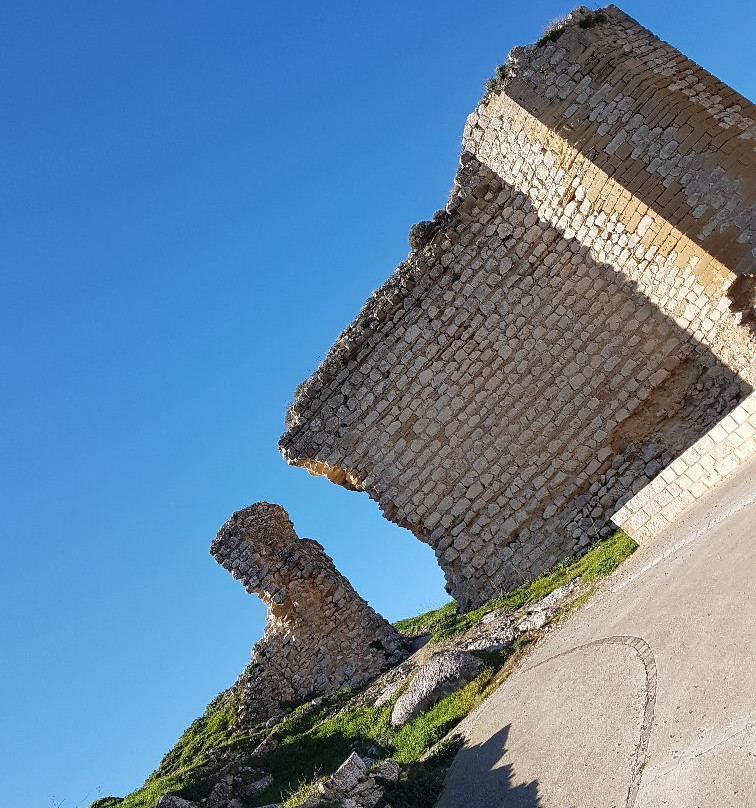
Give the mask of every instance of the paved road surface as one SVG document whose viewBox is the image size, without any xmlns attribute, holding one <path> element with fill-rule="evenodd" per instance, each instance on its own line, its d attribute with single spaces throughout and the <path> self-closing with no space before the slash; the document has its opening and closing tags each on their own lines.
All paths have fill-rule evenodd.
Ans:
<svg viewBox="0 0 756 808">
<path fill-rule="evenodd" d="M 464 722 L 467 743 L 453 763 L 438 808 L 756 808 L 756 457 L 684 513 L 666 531 L 637 550 L 585 608 L 543 641 L 501 688 Z"/>
</svg>

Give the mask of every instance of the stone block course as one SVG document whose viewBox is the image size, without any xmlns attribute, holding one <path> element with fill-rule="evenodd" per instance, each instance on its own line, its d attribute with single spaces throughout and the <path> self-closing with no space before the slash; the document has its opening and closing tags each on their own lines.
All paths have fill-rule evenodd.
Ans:
<svg viewBox="0 0 756 808">
<path fill-rule="evenodd" d="M 654 482 L 645 487 L 613 516 L 613 521 L 639 542 L 649 539 L 660 529 L 685 511 L 688 507 L 756 453 L 756 394 L 751 394 L 721 422 L 674 460 Z"/>
</svg>

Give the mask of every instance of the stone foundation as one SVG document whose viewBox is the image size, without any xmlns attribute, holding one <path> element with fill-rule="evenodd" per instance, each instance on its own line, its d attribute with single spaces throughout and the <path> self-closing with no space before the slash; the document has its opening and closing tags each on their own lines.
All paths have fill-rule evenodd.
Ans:
<svg viewBox="0 0 756 808">
<path fill-rule="evenodd" d="M 678 457 L 659 475 L 636 495 L 613 516 L 613 521 L 638 542 L 649 539 L 668 525 L 698 499 L 756 454 L 756 394 L 752 394 L 702 438 Z"/>
</svg>

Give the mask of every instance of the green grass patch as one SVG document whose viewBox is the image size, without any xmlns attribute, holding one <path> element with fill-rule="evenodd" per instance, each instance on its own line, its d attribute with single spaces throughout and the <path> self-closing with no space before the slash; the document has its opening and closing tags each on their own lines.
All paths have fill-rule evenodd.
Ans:
<svg viewBox="0 0 756 808">
<path fill-rule="evenodd" d="M 438 609 L 429 611 L 414 617 L 401 620 L 394 623 L 395 628 L 403 635 L 411 638 L 433 633 L 453 620 L 457 614 L 457 604 L 453 600 Z"/>
<path fill-rule="evenodd" d="M 232 692 L 228 691 L 215 698 L 207 707 L 204 714 L 193 722 L 181 736 L 175 746 L 166 754 L 158 767 L 145 782 L 143 786 L 124 798 L 104 798 L 114 801 L 110 803 L 99 801 L 89 808 L 148 808 L 153 808 L 158 799 L 165 794 L 175 794 L 190 800 L 198 800 L 208 796 L 214 782 L 213 777 L 215 769 L 209 754 L 211 750 L 229 748 L 238 749 L 240 754 L 250 751 L 261 741 L 265 733 L 258 728 L 244 735 L 232 736 L 232 727 L 236 718 L 237 702 Z"/>
<path fill-rule="evenodd" d="M 176 772 L 196 764 L 211 749 L 220 747 L 229 739 L 237 714 L 237 700 L 229 691 L 216 697 L 207 707 L 204 714 L 193 722 L 181 736 L 175 746 L 166 754 L 152 777 L 162 777 Z"/>
<path fill-rule="evenodd" d="M 287 733 L 276 749 L 256 759 L 254 765 L 271 774 L 275 781 L 266 791 L 255 796 L 249 805 L 256 806 L 287 799 L 293 807 L 300 794 L 307 795 L 309 787 L 317 777 L 331 773 L 354 751 L 363 756 L 393 757 L 402 765 L 414 763 L 489 695 L 494 678 L 506 658 L 506 654 L 488 655 L 485 668 L 471 683 L 443 699 L 431 708 L 396 730 L 390 725 L 390 717 L 395 699 L 380 708 L 365 706 L 347 708 L 305 731 Z"/>
<path fill-rule="evenodd" d="M 637 544 L 622 530 L 617 530 L 607 538 L 597 543 L 586 553 L 577 559 L 567 560 L 533 581 L 522 584 L 508 593 L 485 604 L 477 609 L 464 613 L 458 611 L 457 604 L 453 601 L 440 608 L 409 619 L 399 621 L 394 624 L 399 632 L 410 637 L 431 634 L 434 641 L 442 641 L 462 633 L 480 621 L 485 615 L 498 608 L 507 607 L 514 610 L 538 601 L 560 587 L 578 578 L 590 583 L 608 575 L 637 548 Z"/>
<path fill-rule="evenodd" d="M 488 696 L 499 683 L 496 676 L 506 658 L 506 654 L 487 658 L 487 665 L 476 679 L 398 729 L 391 728 L 390 720 L 394 701 L 379 708 L 364 706 L 343 709 L 333 704 L 315 709 L 300 708 L 284 721 L 278 747 L 249 761 L 251 765 L 273 775 L 274 781 L 269 789 L 244 801 L 249 808 L 273 802 L 283 802 L 286 808 L 293 808 L 313 793 L 313 784 L 319 777 L 334 772 L 353 750 L 363 756 L 394 757 L 402 765 L 411 765 L 408 780 L 396 787 L 405 796 L 391 803 L 394 807 L 426 805 L 415 800 L 426 794 L 437 793 L 443 778 L 437 763 L 418 764 L 418 760 Z M 201 756 L 196 763 L 161 775 L 153 774 L 142 788 L 123 799 L 106 798 L 96 808 L 152 808 L 162 794 L 175 794 L 193 802 L 207 797 L 215 781 L 216 770 Z M 246 757 L 265 735 L 259 732 L 246 747 L 240 738 L 222 745 L 224 749 L 237 750 L 241 758 Z"/>
<path fill-rule="evenodd" d="M 364 756 L 375 746 L 385 754 L 389 754 L 391 730 L 389 720 L 391 707 L 387 705 L 380 709 L 362 706 L 347 709 L 303 731 L 289 730 L 282 738 L 278 746 L 255 760 L 255 766 L 272 775 L 275 781 L 269 788 L 254 797 L 249 804 L 253 806 L 284 800 L 291 801 L 298 790 L 318 777 L 335 771 L 353 750 Z"/>
<path fill-rule="evenodd" d="M 399 728 L 390 742 L 392 756 L 401 764 L 405 765 L 416 761 L 435 744 L 439 741 L 470 712 L 484 700 L 489 693 L 488 687 L 507 655 L 502 655 L 498 665 L 487 665 L 475 679 L 464 687 L 441 700 L 436 705 Z"/>
</svg>

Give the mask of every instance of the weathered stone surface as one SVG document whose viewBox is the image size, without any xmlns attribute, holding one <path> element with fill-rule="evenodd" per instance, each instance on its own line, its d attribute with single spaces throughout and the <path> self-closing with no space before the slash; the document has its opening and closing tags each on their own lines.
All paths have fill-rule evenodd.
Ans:
<svg viewBox="0 0 756 808">
<path fill-rule="evenodd" d="M 234 783 L 234 791 L 241 797 L 250 797 L 262 792 L 272 784 L 273 778 L 270 774 L 254 779 L 250 782 L 241 781 L 238 785 Z"/>
<path fill-rule="evenodd" d="M 164 795 L 158 799 L 155 808 L 197 808 L 196 803 L 184 799 L 176 796 L 168 795 Z"/>
<path fill-rule="evenodd" d="M 461 651 L 449 651 L 434 656 L 430 662 L 420 668 L 413 677 L 406 691 L 398 698 L 391 715 L 392 726 L 399 726 L 428 708 L 446 696 L 454 692 L 472 680 L 480 670 L 483 664 L 481 660 L 471 654 Z"/>
<path fill-rule="evenodd" d="M 460 643 L 459 648 L 469 651 L 476 651 L 493 652 L 502 650 L 512 644 L 516 638 L 517 634 L 514 621 L 511 615 L 511 610 L 507 608 L 502 608 L 494 611 L 485 616 L 473 627 L 466 634 L 464 640 Z"/>
<path fill-rule="evenodd" d="M 555 590 L 539 601 L 526 608 L 525 613 L 517 622 L 517 631 L 521 633 L 539 629 L 546 625 L 565 603 L 569 601 L 579 586 L 579 581 L 576 579 Z"/>
<path fill-rule="evenodd" d="M 324 801 L 331 804 L 335 802 L 345 808 L 374 808 L 383 797 L 383 789 L 376 781 L 376 776 L 381 776 L 384 780 L 398 779 L 399 767 L 395 761 L 388 759 L 377 767 L 370 769 L 367 761 L 353 752 L 333 775 L 320 781 L 316 786 Z"/>
<path fill-rule="evenodd" d="M 384 761 L 373 769 L 371 773 L 375 776 L 390 781 L 398 781 L 401 770 L 399 764 L 393 759 L 389 758 Z"/>
<path fill-rule="evenodd" d="M 361 757 L 354 751 L 326 782 L 326 786 L 330 789 L 342 792 L 349 792 L 355 788 L 366 771 L 367 767 Z"/>
<path fill-rule="evenodd" d="M 738 405 L 750 391 L 756 377 L 754 343 L 742 309 L 753 280 L 756 251 L 755 118 L 752 104 L 612 6 L 597 16 L 572 15 L 557 40 L 513 50 L 501 80 L 468 117 L 455 184 L 442 216 L 413 230 L 413 250 L 338 340 L 322 365 L 297 393 L 280 446 L 286 460 L 349 488 L 369 492 L 387 516 L 433 547 L 451 593 L 463 608 L 476 606 L 589 546 L 612 530 L 611 516 Z"/>
<path fill-rule="evenodd" d="M 403 642 L 397 632 L 358 595 L 316 541 L 298 538 L 285 510 L 277 505 L 261 502 L 235 513 L 219 532 L 210 549 L 216 560 L 242 582 L 248 592 L 258 594 L 269 607 L 263 639 L 253 649 L 251 663 L 235 685 L 240 697 L 239 719 L 242 724 L 260 721 L 280 713 L 282 703 L 300 700 L 313 693 L 326 693 L 347 686 L 356 686 L 371 679 L 404 656 Z M 275 743 L 275 732 L 264 743 Z"/>
<path fill-rule="evenodd" d="M 394 696 L 413 672 L 413 666 L 409 663 L 405 663 L 388 672 L 380 681 L 380 689 L 374 700 L 374 706 L 379 707 L 389 702 Z"/>
</svg>

